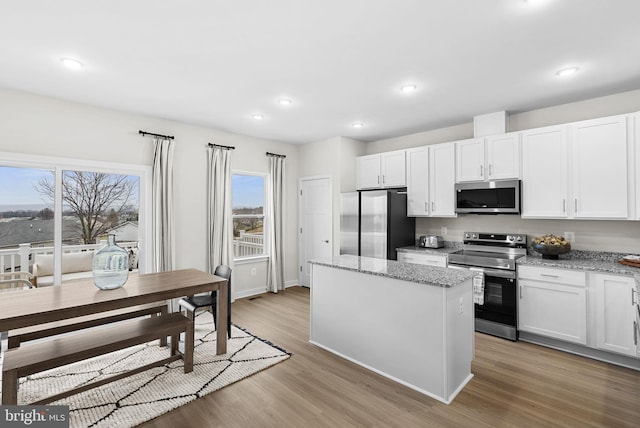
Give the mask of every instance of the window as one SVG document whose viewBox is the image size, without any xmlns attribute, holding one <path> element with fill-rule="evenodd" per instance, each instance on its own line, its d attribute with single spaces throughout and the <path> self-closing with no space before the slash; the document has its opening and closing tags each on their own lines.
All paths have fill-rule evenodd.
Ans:
<svg viewBox="0 0 640 428">
<path fill-rule="evenodd" d="M 76 262 L 66 266 L 68 260 L 85 260 L 85 257 L 66 257 L 66 253 L 86 253 L 94 251 L 102 246 L 108 233 L 114 233 L 119 245 L 128 250 L 131 256 L 130 268 L 135 269 L 142 253 L 139 249 L 139 239 L 145 236 L 143 216 L 144 212 L 144 195 L 148 194 L 148 166 L 122 166 L 114 164 L 39 157 L 35 163 L 29 156 L 4 154 L 0 163 L 0 271 L 33 271 L 33 263 L 38 263 L 38 285 L 46 285 L 65 281 L 65 272 L 70 272 L 79 277 L 86 270 L 87 276 L 91 276 L 90 263 L 83 263 L 81 273 Z"/>
<path fill-rule="evenodd" d="M 264 247 L 265 235 L 264 227 L 265 221 L 265 174 L 235 173 L 232 176 L 232 205 L 234 258 L 242 258 L 264 256 L 266 252 Z"/>
</svg>

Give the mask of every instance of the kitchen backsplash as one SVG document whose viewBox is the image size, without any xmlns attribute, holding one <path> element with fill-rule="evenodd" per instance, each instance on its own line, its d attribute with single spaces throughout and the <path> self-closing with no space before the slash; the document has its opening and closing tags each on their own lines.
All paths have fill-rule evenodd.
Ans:
<svg viewBox="0 0 640 428">
<path fill-rule="evenodd" d="M 456 218 L 416 218 L 416 236 L 429 234 L 442 235 L 445 241 L 462 241 L 464 231 L 528 234 L 529 242 L 535 237 L 550 233 L 562 236 L 565 232 L 574 232 L 576 241 L 572 243 L 572 249 L 587 251 L 603 251 L 621 253 L 640 254 L 640 222 L 631 221 L 575 220 L 526 220 L 514 215 L 461 215 Z M 442 230 L 443 226 L 446 230 L 446 235 Z"/>
</svg>

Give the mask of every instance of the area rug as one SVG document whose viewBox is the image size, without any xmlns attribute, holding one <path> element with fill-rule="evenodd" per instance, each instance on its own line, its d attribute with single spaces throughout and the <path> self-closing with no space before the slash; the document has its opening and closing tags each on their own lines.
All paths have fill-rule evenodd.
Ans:
<svg viewBox="0 0 640 428">
<path fill-rule="evenodd" d="M 232 338 L 228 340 L 227 355 L 215 356 L 216 338 L 210 313 L 201 311 L 196 318 L 195 333 L 194 372 L 184 374 L 183 363 L 179 360 L 61 400 L 51 404 L 70 405 L 70 427 L 131 427 L 156 417 L 194 400 L 254 374 L 287 359 L 290 355 L 285 350 L 236 326 L 232 326 Z M 23 404 L 149 363 L 167 357 L 169 349 L 159 347 L 157 341 L 19 379 L 18 404 Z"/>
</svg>

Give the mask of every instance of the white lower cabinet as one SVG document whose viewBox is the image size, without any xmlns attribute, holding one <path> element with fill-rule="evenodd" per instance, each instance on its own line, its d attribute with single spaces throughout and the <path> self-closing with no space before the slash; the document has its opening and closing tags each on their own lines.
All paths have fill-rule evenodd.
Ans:
<svg viewBox="0 0 640 428">
<path fill-rule="evenodd" d="M 564 270 L 526 266 L 520 266 L 518 272 L 519 284 L 519 330 L 580 344 L 587 345 L 587 316 L 586 283 L 585 273 Z"/>
<path fill-rule="evenodd" d="M 635 332 L 636 324 L 636 308 L 633 303 L 634 298 L 635 282 L 633 278 L 624 276 L 593 273 L 589 275 L 594 286 L 595 296 L 595 312 L 596 348 L 631 356 L 636 356 L 638 352 L 637 345 L 638 338 Z"/>
<path fill-rule="evenodd" d="M 399 262 L 403 262 L 426 265 L 438 267 L 447 267 L 447 255 L 428 254 L 424 254 L 409 252 L 397 252 L 397 258 Z"/>
<path fill-rule="evenodd" d="M 640 340 L 638 326 L 640 318 L 636 304 L 638 296 L 634 277 L 604 273 L 523 265 L 518 267 L 519 292 L 518 309 L 519 330 L 586 346 L 590 348 L 597 349 L 633 357 L 640 356 Z"/>
</svg>

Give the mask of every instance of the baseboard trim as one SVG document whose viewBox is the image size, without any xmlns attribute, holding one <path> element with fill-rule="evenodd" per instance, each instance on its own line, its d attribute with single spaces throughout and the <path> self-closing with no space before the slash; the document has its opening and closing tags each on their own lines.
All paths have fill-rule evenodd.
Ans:
<svg viewBox="0 0 640 428">
<path fill-rule="evenodd" d="M 536 344 L 586 357 L 640 371 L 640 359 L 617 354 L 559 340 L 552 338 L 537 335 L 532 333 L 519 331 L 519 340 Z"/>
<path fill-rule="evenodd" d="M 237 299 L 249 297 L 264 293 L 266 292 L 266 288 L 253 288 L 255 289 L 244 290 L 234 293 L 234 300 Z"/>
<path fill-rule="evenodd" d="M 233 300 L 243 298 L 250 297 L 268 292 L 267 288 L 255 288 L 253 289 L 245 290 L 233 294 Z M 285 289 L 291 287 L 297 286 L 299 285 L 297 280 L 285 281 Z"/>
</svg>

